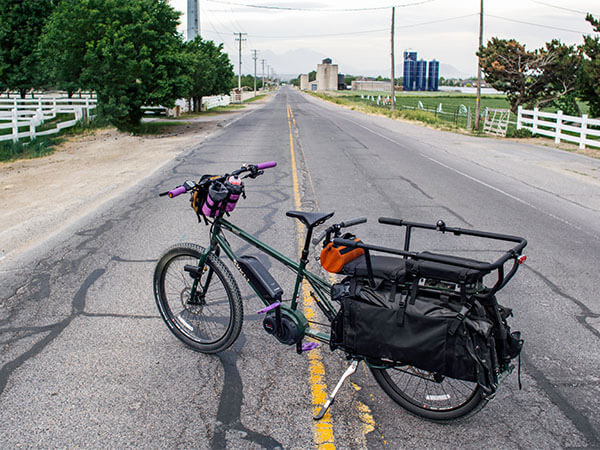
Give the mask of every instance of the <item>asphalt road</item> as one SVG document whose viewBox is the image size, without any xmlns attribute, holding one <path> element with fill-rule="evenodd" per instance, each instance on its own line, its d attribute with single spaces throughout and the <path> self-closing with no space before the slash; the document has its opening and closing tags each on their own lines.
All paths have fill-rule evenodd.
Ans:
<svg viewBox="0 0 600 450">
<path fill-rule="evenodd" d="M 339 108 L 285 88 L 266 105 L 227 124 L 223 130 L 110 203 L 30 253 L 0 267 L 0 447 L 309 448 L 321 441 L 343 448 L 424 447 L 533 448 L 600 447 L 600 352 L 599 266 L 600 257 L 600 161 L 528 144 L 450 134 Z M 377 224 L 379 215 L 432 223 L 441 218 L 449 225 L 520 235 L 528 239 L 527 263 L 499 296 L 500 302 L 514 308 L 513 328 L 523 332 L 526 341 L 522 369 L 523 390 L 518 389 L 515 373 L 505 381 L 495 399 L 478 414 L 464 421 L 442 426 L 411 416 L 386 397 L 362 367 L 341 390 L 326 425 L 314 424 L 309 361 L 264 333 L 257 311 L 261 306 L 238 276 L 244 299 L 245 324 L 239 339 L 229 350 L 218 355 L 202 355 L 188 349 L 171 335 L 158 316 L 152 293 L 152 270 L 162 251 L 171 244 L 187 241 L 205 244 L 207 234 L 183 196 L 168 201 L 156 194 L 202 174 L 231 171 L 245 162 L 278 161 L 278 167 L 247 183 L 248 198 L 238 206 L 231 220 L 289 256 L 298 256 L 297 226 L 284 212 L 295 207 L 295 190 L 304 210 L 335 211 L 336 220 L 366 215 L 370 223 L 355 229 L 364 241 L 399 246 L 402 237 L 397 228 Z M 497 256 L 498 247 L 451 236 L 418 235 L 414 242 L 417 248 L 449 251 L 482 258 Z M 319 349 L 327 389 L 331 390 L 347 365 L 338 354 Z M 291 296 L 292 274 L 264 257 L 260 258 Z M 261 256 L 232 237 L 235 250 Z M 290 129 L 298 178 L 295 186 L 291 162 Z"/>
</svg>

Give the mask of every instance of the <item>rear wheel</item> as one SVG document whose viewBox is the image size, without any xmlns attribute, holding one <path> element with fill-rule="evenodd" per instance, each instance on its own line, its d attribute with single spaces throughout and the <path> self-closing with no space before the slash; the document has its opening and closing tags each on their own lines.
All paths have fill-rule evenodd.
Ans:
<svg viewBox="0 0 600 450">
<path fill-rule="evenodd" d="M 195 244 L 186 243 L 176 245 L 168 249 L 159 260 L 154 273 L 154 293 L 157 306 L 164 321 L 176 337 L 195 350 L 204 353 L 214 353 L 227 349 L 237 338 L 242 327 L 243 309 L 239 289 L 231 273 L 219 258 L 211 253 L 206 260 L 204 268 L 196 284 L 195 295 L 192 296 L 195 274 L 188 269 L 198 267 L 200 258 L 206 249 Z"/>
<path fill-rule="evenodd" d="M 475 413 L 484 407 L 487 403 L 487 398 L 483 396 L 481 388 L 475 383 L 445 377 L 409 366 L 396 366 L 388 368 L 378 368 L 372 367 L 371 370 L 377 382 L 390 398 L 412 414 L 434 421 L 442 422 L 466 417 Z"/>
</svg>

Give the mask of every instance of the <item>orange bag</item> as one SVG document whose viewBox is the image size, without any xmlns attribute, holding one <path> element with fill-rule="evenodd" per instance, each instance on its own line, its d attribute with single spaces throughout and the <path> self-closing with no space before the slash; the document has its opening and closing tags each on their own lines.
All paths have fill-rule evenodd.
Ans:
<svg viewBox="0 0 600 450">
<path fill-rule="evenodd" d="M 345 264 L 363 255 L 365 250 L 361 248 L 353 248 L 342 246 L 336 246 L 330 241 L 322 250 L 320 256 L 320 262 L 323 268 L 329 272 L 334 273 L 338 273 L 341 271 Z M 357 242 L 361 241 L 353 236 L 348 238 Z"/>
</svg>

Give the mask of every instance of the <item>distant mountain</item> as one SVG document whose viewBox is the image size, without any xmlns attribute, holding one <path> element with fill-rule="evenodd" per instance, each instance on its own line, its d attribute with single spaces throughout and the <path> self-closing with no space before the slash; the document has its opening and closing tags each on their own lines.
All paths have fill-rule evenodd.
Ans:
<svg viewBox="0 0 600 450">
<path fill-rule="evenodd" d="M 476 75 L 474 75 L 461 71 L 455 67 L 449 64 L 441 63 L 440 61 L 439 75 L 447 79 L 450 78 L 456 78 L 465 79 Z"/>
</svg>

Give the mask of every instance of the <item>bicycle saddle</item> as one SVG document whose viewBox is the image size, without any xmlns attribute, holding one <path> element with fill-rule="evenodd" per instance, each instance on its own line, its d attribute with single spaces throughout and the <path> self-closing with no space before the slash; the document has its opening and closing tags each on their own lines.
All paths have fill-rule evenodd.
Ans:
<svg viewBox="0 0 600 450">
<path fill-rule="evenodd" d="M 334 212 L 327 213 L 315 212 L 289 211 L 285 213 L 289 217 L 297 218 L 309 228 L 309 229 L 314 227 L 323 223 L 334 215 Z"/>
</svg>

